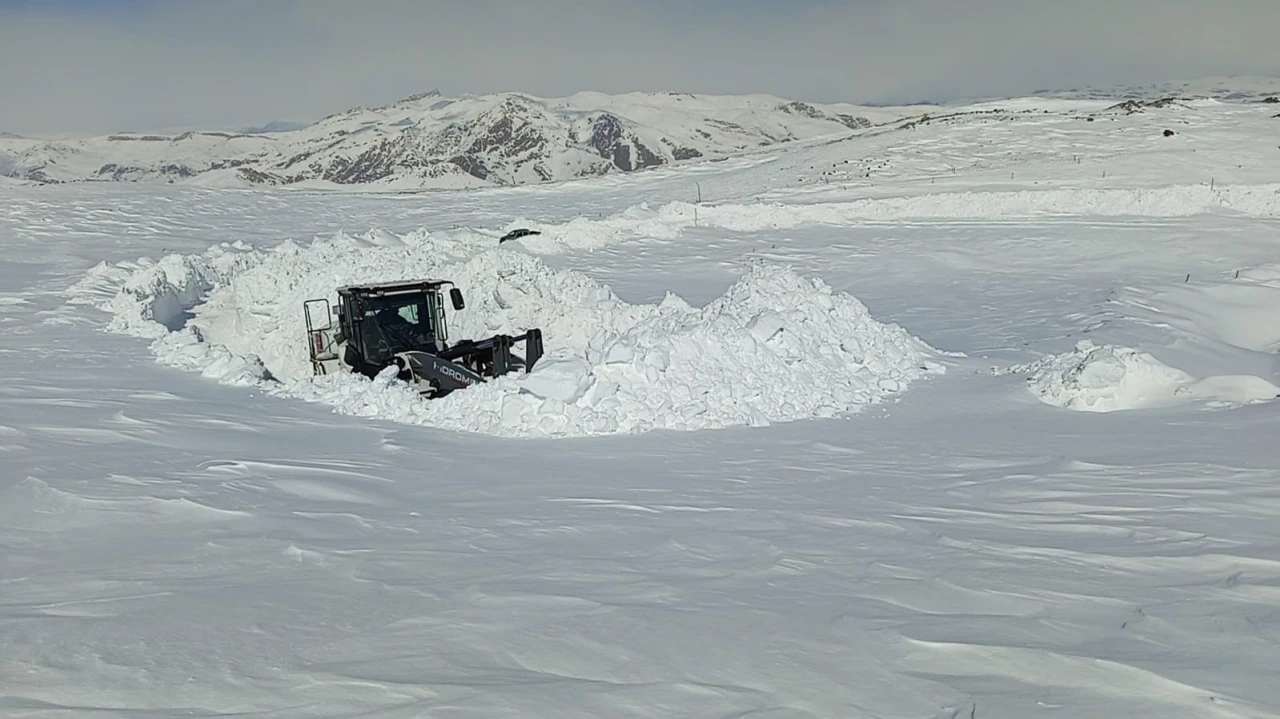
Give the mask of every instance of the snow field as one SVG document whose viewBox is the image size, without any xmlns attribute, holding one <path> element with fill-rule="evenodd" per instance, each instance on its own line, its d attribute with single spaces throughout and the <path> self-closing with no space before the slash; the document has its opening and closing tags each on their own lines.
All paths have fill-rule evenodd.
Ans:
<svg viewBox="0 0 1280 719">
<path fill-rule="evenodd" d="M 1242 270 L 1229 280 L 1198 282 L 1151 290 L 1130 289 L 1118 301 L 1131 313 L 1130 322 L 1162 329 L 1164 345 L 1147 353 L 1130 347 L 1079 342 L 1073 350 L 1010 369 L 1028 374 L 1028 387 L 1045 403 L 1078 411 L 1105 412 L 1166 406 L 1200 400 L 1212 407 L 1235 406 L 1280 398 L 1280 388 L 1272 381 L 1280 368 L 1276 353 L 1280 346 L 1280 320 L 1275 309 L 1280 306 L 1280 265 L 1266 265 Z"/>
<path fill-rule="evenodd" d="M 779 233 L 771 256 L 803 270 L 760 264 L 735 285 L 724 273 L 768 238 L 713 230 L 707 214 L 644 228 L 640 202 L 685 197 L 652 176 L 532 190 L 402 197 L 225 193 L 101 185 L 18 189 L 0 221 L 12 261 L 0 266 L 3 386 L 0 405 L 0 543 L 12 572 L 0 572 L 2 708 L 31 718 L 90 714 L 312 717 L 425 715 L 796 717 L 1273 717 L 1280 704 L 1276 587 L 1280 585 L 1275 402 L 1207 414 L 1176 386 L 1220 396 L 1276 379 L 1273 272 L 1247 266 L 1273 261 L 1274 223 L 1209 205 L 1195 217 L 1089 216 L 817 225 Z M 455 318 L 455 338 L 500 312 L 514 328 L 584 317 L 583 298 L 498 305 L 497 284 L 538 296 L 601 290 L 553 268 L 569 265 L 654 305 L 615 304 L 605 289 L 596 318 L 636 312 L 596 339 L 585 321 L 534 376 L 486 395 L 457 392 L 482 414 L 503 410 L 571 428 L 604 403 L 563 402 L 604 371 L 644 369 L 642 333 L 721 323 L 662 344 L 668 351 L 715 350 L 759 362 L 801 338 L 843 362 L 819 330 L 845 321 L 806 275 L 820 276 L 938 345 L 971 351 L 890 411 L 741 432 L 653 433 L 588 442 L 515 442 L 328 415 L 328 409 L 439 424 L 442 405 L 418 401 L 395 382 L 290 376 L 301 343 L 301 301 L 358 271 L 377 278 L 392 259 L 464 282 L 470 308 Z M 1276 181 L 1271 136 L 1224 113 L 1212 144 L 1200 119 L 1156 152 L 1109 165 L 1106 182 L 1133 188 L 1204 178 L 1186 158 L 1239 153 L 1217 181 Z M 1059 368 L 1119 397 L 1132 379 L 1175 377 L 1178 405 L 1103 415 L 1041 405 L 1023 382 L 988 375 L 989 356 L 1027 363 L 1070 337 L 1097 343 L 1062 355 Z M 960 138 L 961 125 L 918 135 L 921 165 L 961 145 L 1009 156 L 1022 186 L 1058 173 L 1074 150 L 1032 122 L 991 139 L 991 124 Z M 247 391 L 124 360 L 130 342 L 100 335 L 96 316 L 58 294 L 99 257 L 129 258 L 169 248 L 195 254 L 98 267 L 77 292 L 188 371 L 252 384 Z M 775 166 L 750 172 L 710 163 L 698 178 L 707 196 L 743 203 L 770 187 L 781 200 L 789 178 Z M 711 310 L 744 287 L 767 301 L 788 325 L 753 316 L 761 357 L 736 351 L 744 321 Z M 498 232 L 410 233 L 422 225 L 500 228 L 520 216 L 546 219 L 549 234 L 496 247 Z M 881 193 L 1012 188 L 965 176 L 930 184 L 906 178 Z M 405 234 L 328 235 L 310 244 L 271 246 L 283 239 L 374 225 Z M 832 186 L 824 197 L 859 203 L 863 189 Z M 1059 157 L 1053 166 L 1023 163 L 1030 146 Z M 206 256 L 208 245 L 240 237 L 261 248 L 227 246 Z M 582 208 L 599 208 L 613 224 L 581 220 Z M 1129 139 L 1108 130 L 1100 154 Z M 817 164 L 792 146 L 797 170 Z M 975 192 L 972 213 L 996 202 Z M 700 309 L 661 294 L 674 287 Z M 673 359 L 658 379 L 676 379 Z"/>
<path fill-rule="evenodd" d="M 712 227 L 738 232 L 796 228 L 818 224 L 841 226 L 864 221 L 889 221 L 909 219 L 991 219 L 1067 215 L 1164 217 L 1173 218 L 1223 211 L 1263 217 L 1280 217 L 1280 184 L 1211 187 L 1197 184 L 1147 188 L 1100 189 L 1072 188 L 986 192 L 971 191 L 803 204 L 791 203 L 768 203 L 699 205 L 678 201 L 654 207 L 645 202 L 603 219 L 578 218 L 562 224 L 542 223 L 525 219 L 510 223 L 507 230 L 523 227 L 536 228 L 544 234 L 516 240 L 532 252 L 547 254 L 591 250 L 638 238 L 672 239 L 691 226 Z"/>
<path fill-rule="evenodd" d="M 422 231 L 397 236 L 383 231 L 318 238 L 305 246 L 290 241 L 267 250 L 219 245 L 200 256 L 182 255 L 95 268 L 72 291 L 83 302 L 95 302 L 112 313 L 110 330 L 151 338 L 158 360 L 230 384 L 259 386 L 273 393 L 327 403 L 341 413 L 504 436 L 579 436 L 660 430 L 697 430 L 841 415 L 890 399 L 919 379 L 944 371 L 933 350 L 900 327 L 876 322 L 858 299 L 779 266 L 754 264 L 721 298 L 699 309 L 670 293 L 661 303 L 633 305 L 620 300 L 610 289 L 579 273 L 553 269 L 537 258 L 474 231 L 465 230 L 436 235 Z M 467 308 L 449 315 L 451 340 L 543 328 L 547 354 L 529 376 L 511 375 L 428 403 L 390 375 L 371 381 L 356 375 L 312 377 L 304 341 L 303 302 L 322 296 L 336 301 L 336 288 L 349 283 L 427 277 L 454 280 L 467 298 Z"/>
</svg>

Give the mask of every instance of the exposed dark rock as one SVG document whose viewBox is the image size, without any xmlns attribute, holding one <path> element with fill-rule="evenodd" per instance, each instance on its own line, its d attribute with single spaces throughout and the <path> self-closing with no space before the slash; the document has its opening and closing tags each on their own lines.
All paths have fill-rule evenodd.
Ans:
<svg viewBox="0 0 1280 719">
<path fill-rule="evenodd" d="M 816 108 L 806 103 L 799 101 L 795 101 L 779 106 L 779 109 L 788 113 L 801 115 L 815 119 L 825 119 L 826 116 Z"/>
<path fill-rule="evenodd" d="M 49 178 L 45 173 L 44 168 L 37 168 L 28 171 L 24 174 L 25 179 L 45 184 L 59 184 L 59 181 Z"/>
<path fill-rule="evenodd" d="M 848 115 L 849 114 L 838 114 L 836 116 L 843 124 L 851 129 L 863 129 L 872 127 L 873 123 L 868 119 L 864 117 Z"/>
<path fill-rule="evenodd" d="M 616 167 L 624 171 L 631 171 L 664 164 L 664 159 L 644 145 L 639 139 L 627 136 L 620 119 L 610 113 L 602 113 L 593 123 L 591 136 L 586 143 L 604 158 L 608 160 Z"/>
<path fill-rule="evenodd" d="M 452 158 L 448 161 L 470 175 L 482 180 L 487 180 L 490 176 L 490 172 L 483 162 L 478 159 L 468 155 L 460 155 Z"/>
<path fill-rule="evenodd" d="M 174 177 L 188 178 L 198 174 L 186 165 L 172 163 L 150 170 L 146 168 L 133 166 L 124 166 L 113 163 L 107 163 L 97 170 L 96 176 L 116 181 L 126 180 L 131 176 L 144 177 L 150 174 L 155 173 L 170 179 Z"/>
<path fill-rule="evenodd" d="M 247 167 L 243 167 L 236 171 L 239 176 L 247 181 L 257 184 L 277 185 L 285 183 L 279 176 L 263 172 Z"/>
<path fill-rule="evenodd" d="M 708 118 L 706 122 L 726 130 L 742 132 L 744 128 L 739 124 L 729 121 L 717 118 Z"/>
<path fill-rule="evenodd" d="M 1146 108 L 1160 109 L 1174 105 L 1179 103 L 1179 99 L 1175 97 L 1166 97 L 1153 100 L 1128 100 L 1111 106 L 1105 109 L 1112 111 L 1121 111 L 1127 114 L 1133 114 L 1143 112 Z"/>
<path fill-rule="evenodd" d="M 497 148 L 503 156 L 512 157 L 543 147 L 547 140 L 530 123 L 515 120 L 509 115 L 505 115 L 489 126 L 485 135 L 476 139 L 468 149 L 470 153 L 481 154 Z"/>
<path fill-rule="evenodd" d="M 599 116 L 592 124 L 592 132 L 587 144 L 603 157 L 610 158 L 614 155 L 617 147 L 621 143 L 622 133 L 622 125 L 618 118 L 610 114 L 606 113 Z"/>
</svg>

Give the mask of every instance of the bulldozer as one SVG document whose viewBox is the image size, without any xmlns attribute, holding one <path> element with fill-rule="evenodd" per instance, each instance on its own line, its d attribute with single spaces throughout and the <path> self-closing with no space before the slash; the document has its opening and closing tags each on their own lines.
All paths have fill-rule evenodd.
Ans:
<svg viewBox="0 0 1280 719">
<path fill-rule="evenodd" d="M 303 306 L 311 364 L 315 375 L 354 372 L 373 378 L 390 366 L 397 367 L 397 376 L 427 398 L 439 397 L 511 372 L 531 370 L 543 354 L 542 331 L 534 327 L 516 336 L 500 334 L 481 340 L 464 339 L 449 345 L 443 290 L 449 286 L 448 295 L 454 311 L 465 307 L 461 290 L 448 280 L 421 279 L 393 282 L 351 285 L 338 288 L 338 305 L 333 308 L 327 298 L 306 300 Z M 514 344 L 524 343 L 523 358 L 512 351 Z"/>
</svg>

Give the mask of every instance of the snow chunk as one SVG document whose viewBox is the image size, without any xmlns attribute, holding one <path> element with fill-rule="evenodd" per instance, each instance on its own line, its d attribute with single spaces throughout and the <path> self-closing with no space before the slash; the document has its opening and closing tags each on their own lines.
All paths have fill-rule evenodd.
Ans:
<svg viewBox="0 0 1280 719">
<path fill-rule="evenodd" d="M 184 328 L 167 334 L 152 342 L 151 349 L 161 363 L 200 373 L 204 377 L 217 380 L 226 384 L 242 386 L 253 386 L 270 377 L 269 373 L 258 357 L 252 355 L 244 356 L 236 355 L 223 346 L 207 343 L 198 329 L 191 327 Z"/>
<path fill-rule="evenodd" d="M 522 387 L 533 394 L 546 399 L 551 399 L 566 403 L 573 403 L 580 399 L 591 384 L 592 367 L 584 360 L 576 357 L 539 364 L 531 374 L 521 383 Z"/>
</svg>

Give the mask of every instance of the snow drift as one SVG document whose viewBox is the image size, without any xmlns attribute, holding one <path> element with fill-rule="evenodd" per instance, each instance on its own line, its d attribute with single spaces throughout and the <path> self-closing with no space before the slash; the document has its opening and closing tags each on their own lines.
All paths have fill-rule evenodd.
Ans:
<svg viewBox="0 0 1280 719">
<path fill-rule="evenodd" d="M 1126 288 L 1114 301 L 1125 310 L 1134 337 L 1145 337 L 1159 357 L 1129 348 L 1080 342 L 1074 351 L 1048 357 L 1025 367 L 1032 390 L 1048 404 L 1086 411 L 1111 411 L 1160 406 L 1201 399 L 1213 406 L 1232 406 L 1272 400 L 1280 396 L 1280 388 L 1273 382 L 1280 370 L 1276 353 L 1280 348 L 1280 323 L 1274 310 L 1280 301 L 1280 265 L 1264 265 L 1240 270 L 1224 279 L 1182 282 L 1157 288 Z"/>
<path fill-rule="evenodd" d="M 1046 404 L 1087 412 L 1108 412 L 1154 406 L 1172 403 L 1178 389 L 1194 380 L 1189 374 L 1165 365 L 1150 354 L 1130 348 L 1107 345 L 1099 346 L 1087 340 L 1078 343 L 1073 351 L 1047 357 L 1022 369 L 1029 372 L 1028 384 L 1031 390 Z"/>
<path fill-rule="evenodd" d="M 1028 374 L 1028 386 L 1035 395 L 1046 404 L 1083 412 L 1110 412 L 1167 406 L 1192 401 L 1206 401 L 1216 406 L 1245 404 L 1274 399 L 1280 395 L 1280 388 L 1260 377 L 1249 375 L 1220 375 L 1197 379 L 1187 372 L 1167 365 L 1151 354 L 1127 347 L 1095 344 L 1086 340 L 1078 343 L 1073 351 L 1046 357 L 1037 362 L 1014 369 Z"/>
<path fill-rule="evenodd" d="M 530 254 L 495 244 L 490 236 L 463 229 L 439 235 L 421 231 L 401 236 L 379 231 L 319 238 L 306 245 L 290 242 L 265 250 L 223 244 L 199 256 L 181 255 L 94 268 L 72 291 L 80 302 L 91 302 L 112 313 L 108 329 L 149 338 L 159 360 L 227 383 L 256 385 L 274 393 L 330 404 L 340 413 L 506 436 L 577 436 L 659 430 L 691 430 L 836 416 L 887 400 L 942 366 L 930 360 L 935 351 L 897 326 L 876 322 L 858 299 L 780 266 L 754 265 L 717 300 L 700 309 L 671 294 L 658 304 L 628 305 L 606 287 L 579 273 L 552 269 Z M 317 297 L 336 299 L 336 287 L 348 283 L 419 277 L 449 278 L 457 283 L 468 299 L 467 308 L 449 316 L 452 340 L 542 327 L 548 354 L 529 376 L 512 375 L 432 401 L 424 401 L 394 377 L 312 376 L 302 337 L 302 302 Z"/>
</svg>

